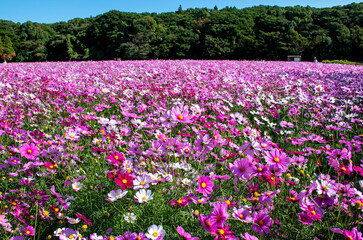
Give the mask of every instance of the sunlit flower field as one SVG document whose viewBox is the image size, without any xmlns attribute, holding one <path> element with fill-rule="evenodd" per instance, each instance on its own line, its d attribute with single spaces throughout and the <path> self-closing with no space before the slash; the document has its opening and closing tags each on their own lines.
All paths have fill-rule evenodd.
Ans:
<svg viewBox="0 0 363 240">
<path fill-rule="evenodd" d="M 191 240 L 218 239 L 362 239 L 363 209 L 363 67 L 318 63 L 224 61 L 132 61 L 25 63 L 0 64 L 0 238 L 16 240 L 73 239 L 139 240 L 144 239 L 186 239 Z"/>
</svg>

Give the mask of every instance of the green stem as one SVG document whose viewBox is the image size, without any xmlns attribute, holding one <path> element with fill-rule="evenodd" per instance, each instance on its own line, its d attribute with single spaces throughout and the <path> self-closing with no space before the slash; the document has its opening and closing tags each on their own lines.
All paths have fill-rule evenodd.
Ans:
<svg viewBox="0 0 363 240">
<path fill-rule="evenodd" d="M 36 215 L 35 220 L 34 233 L 33 240 L 35 240 L 37 229 L 37 223 L 38 209 L 39 205 L 38 207 L 38 200 L 36 203 Z"/>
</svg>

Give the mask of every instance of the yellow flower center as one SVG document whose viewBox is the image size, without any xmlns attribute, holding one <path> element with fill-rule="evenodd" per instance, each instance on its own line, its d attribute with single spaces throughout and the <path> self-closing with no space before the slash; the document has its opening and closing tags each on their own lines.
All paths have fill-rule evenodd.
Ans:
<svg viewBox="0 0 363 240">
<path fill-rule="evenodd" d="M 257 170 L 260 172 L 263 170 L 260 166 Z"/>
<path fill-rule="evenodd" d="M 322 189 L 324 191 L 326 191 L 328 187 L 327 186 L 323 186 Z"/>
<path fill-rule="evenodd" d="M 221 235 L 224 235 L 225 233 L 226 232 L 222 229 L 221 229 L 217 232 Z"/>
<path fill-rule="evenodd" d="M 239 216 L 240 219 L 243 219 L 244 217 L 243 213 L 242 215 L 241 213 Z"/>
<path fill-rule="evenodd" d="M 183 120 L 183 116 L 181 115 L 179 115 L 178 118 L 179 120 Z"/>
<path fill-rule="evenodd" d="M 118 160 L 119 158 L 116 154 L 114 157 L 115 160 Z"/>
<path fill-rule="evenodd" d="M 273 161 L 277 163 L 281 161 L 280 160 L 278 157 L 275 157 Z"/>
<path fill-rule="evenodd" d="M 227 205 L 230 205 L 232 203 L 228 200 L 225 201 Z"/>
<path fill-rule="evenodd" d="M 128 182 L 126 181 L 128 180 L 124 179 L 123 178 L 122 183 L 126 184 Z"/>
<path fill-rule="evenodd" d="M 28 231 L 27 229 L 26 234 L 28 234 L 29 236 L 30 232 L 29 229 Z"/>
<path fill-rule="evenodd" d="M 141 185 L 145 185 L 145 181 L 143 181 L 139 184 Z"/>
<path fill-rule="evenodd" d="M 155 237 L 158 237 L 160 235 L 156 232 L 155 231 L 152 235 Z"/>
<path fill-rule="evenodd" d="M 342 171 L 346 171 L 346 168 L 344 167 L 341 168 Z"/>
<path fill-rule="evenodd" d="M 73 235 L 69 235 L 68 237 L 69 239 L 73 239 L 75 237 Z"/>
<path fill-rule="evenodd" d="M 182 204 L 182 200 L 180 199 L 176 201 L 179 203 L 177 204 Z"/>
<path fill-rule="evenodd" d="M 45 210 L 42 212 L 44 216 L 48 216 L 49 212 Z"/>
<path fill-rule="evenodd" d="M 317 213 L 315 211 L 311 211 L 311 214 L 314 215 Z"/>
<path fill-rule="evenodd" d="M 204 182 L 202 182 L 201 185 L 202 188 L 206 188 L 206 183 Z"/>
<path fill-rule="evenodd" d="M 144 200 L 148 199 L 144 196 L 144 197 L 141 198 Z"/>
<path fill-rule="evenodd" d="M 27 153 L 30 154 L 32 153 L 32 150 L 28 149 L 30 150 L 27 150 Z"/>
<path fill-rule="evenodd" d="M 198 199 L 197 202 L 201 203 L 203 201 L 200 199 Z"/>
</svg>

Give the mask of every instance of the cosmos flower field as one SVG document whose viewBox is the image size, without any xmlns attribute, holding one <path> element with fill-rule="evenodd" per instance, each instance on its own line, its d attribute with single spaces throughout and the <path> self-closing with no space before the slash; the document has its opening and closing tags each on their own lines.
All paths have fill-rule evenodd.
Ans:
<svg viewBox="0 0 363 240">
<path fill-rule="evenodd" d="M 362 239 L 363 209 L 363 67 L 319 63 L 225 61 L 159 61 L 126 61 L 0 64 L 0 238 L 13 240 L 34 239 L 105 239 L 109 240 L 174 239 L 202 240 L 207 239 Z"/>
</svg>

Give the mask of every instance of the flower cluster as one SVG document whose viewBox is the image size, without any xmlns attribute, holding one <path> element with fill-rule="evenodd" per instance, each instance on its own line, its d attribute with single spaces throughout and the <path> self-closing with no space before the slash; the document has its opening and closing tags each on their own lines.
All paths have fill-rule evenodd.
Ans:
<svg viewBox="0 0 363 240">
<path fill-rule="evenodd" d="M 4 64 L 0 67 L 0 233 L 3 239 L 83 239 L 88 240 L 195 239 L 294 239 L 302 237 L 306 239 L 363 239 L 361 229 L 363 214 L 363 68 L 358 66 L 300 63 L 237 61 L 123 61 Z"/>
</svg>

